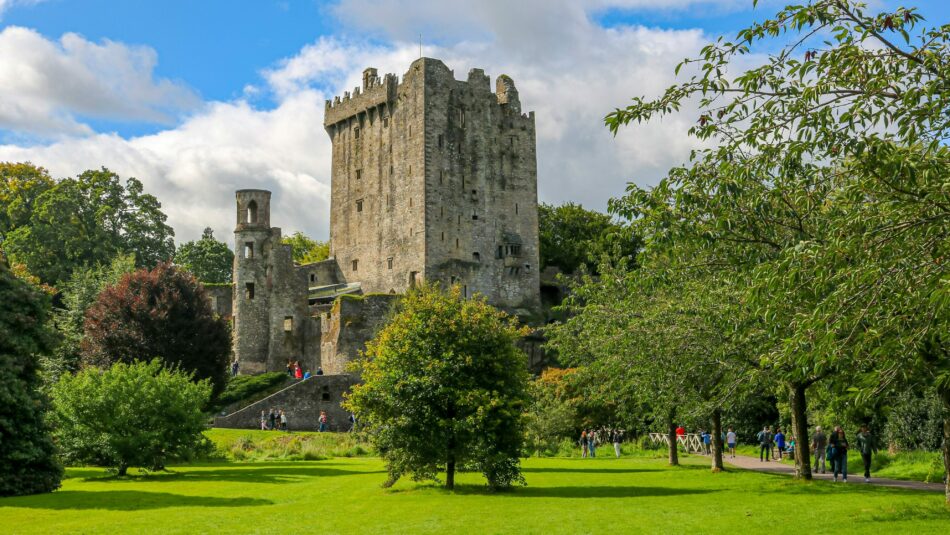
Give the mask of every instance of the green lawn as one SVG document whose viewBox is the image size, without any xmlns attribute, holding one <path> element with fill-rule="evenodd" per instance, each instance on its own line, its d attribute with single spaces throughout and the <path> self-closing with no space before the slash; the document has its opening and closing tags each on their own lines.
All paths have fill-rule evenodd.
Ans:
<svg viewBox="0 0 950 535">
<path fill-rule="evenodd" d="M 811 532 L 947 533 L 950 517 L 941 494 L 815 482 L 801 484 L 783 476 L 737 471 L 711 475 L 702 459 L 689 459 L 693 465 L 669 469 L 660 458 L 528 459 L 523 464 L 529 486 L 497 495 L 486 491 L 475 474 L 461 474 L 460 487 L 452 493 L 428 484 L 404 480 L 388 491 L 379 487 L 385 476 L 381 460 L 362 457 L 319 461 L 227 463 L 172 468 L 173 473 L 115 479 L 99 469 L 70 469 L 62 489 L 49 495 L 0 499 L 0 514 L 4 533 L 288 533 L 295 532 L 428 533 L 592 533 L 671 532 L 684 529 L 699 533 L 757 530 L 769 533 Z"/>
</svg>

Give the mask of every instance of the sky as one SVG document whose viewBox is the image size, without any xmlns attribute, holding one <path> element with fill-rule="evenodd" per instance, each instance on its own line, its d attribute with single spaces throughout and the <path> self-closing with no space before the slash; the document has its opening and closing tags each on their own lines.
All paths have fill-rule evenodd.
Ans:
<svg viewBox="0 0 950 535">
<path fill-rule="evenodd" d="M 320 240 L 329 234 L 330 144 L 322 125 L 325 100 L 357 86 L 364 67 L 402 75 L 419 55 L 420 35 L 423 55 L 443 60 L 463 80 L 470 68 L 481 68 L 492 77 L 509 74 L 519 88 L 523 111 L 536 111 L 539 200 L 550 203 L 574 202 L 605 212 L 608 199 L 622 195 L 628 183 L 652 186 L 672 167 L 685 162 L 696 143 L 686 135 L 696 116 L 689 110 L 650 124 L 628 127 L 614 138 L 604 126 L 603 117 L 635 96 L 655 96 L 675 81 L 674 66 L 722 34 L 730 37 L 750 22 L 770 16 L 786 1 L 760 0 L 756 9 L 749 0 L 339 0 L 323 2 L 312 0 L 0 0 L 0 161 L 31 161 L 61 178 L 104 166 L 124 177 L 136 176 L 162 203 L 179 243 L 200 237 L 203 227 L 213 227 L 216 237 L 231 242 L 235 216 L 234 190 L 265 187 L 273 192 L 271 224 L 288 234 L 298 230 Z M 933 26 L 950 22 L 950 1 L 910 0 Z M 872 0 L 871 11 L 894 8 L 898 1 Z"/>
</svg>

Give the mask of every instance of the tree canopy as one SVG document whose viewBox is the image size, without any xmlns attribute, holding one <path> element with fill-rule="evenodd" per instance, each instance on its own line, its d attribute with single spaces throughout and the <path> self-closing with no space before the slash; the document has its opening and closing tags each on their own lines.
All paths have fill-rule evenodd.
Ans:
<svg viewBox="0 0 950 535">
<path fill-rule="evenodd" d="M 609 215 L 585 209 L 580 205 L 570 202 L 558 206 L 542 203 L 538 206 L 540 254 L 541 267 L 555 266 L 565 273 L 574 273 L 582 264 L 592 271 L 596 271 L 598 258 L 601 253 L 617 248 L 621 256 L 633 261 L 640 246 L 640 241 L 628 228 L 614 221 Z"/>
<path fill-rule="evenodd" d="M 329 256 L 329 242 L 313 240 L 299 231 L 291 235 L 283 237 L 281 241 L 284 244 L 291 245 L 292 249 L 292 257 L 294 261 L 299 264 L 306 264 L 326 260 Z"/>
<path fill-rule="evenodd" d="M 445 470 L 447 488 L 453 488 L 456 468 L 467 467 L 481 472 L 493 488 L 507 487 L 522 480 L 519 462 L 525 435 L 523 412 L 527 396 L 527 364 L 525 355 L 515 346 L 515 341 L 527 331 L 516 326 L 516 320 L 495 309 L 479 298 L 464 299 L 458 286 L 446 292 L 434 286 L 426 285 L 410 291 L 399 301 L 392 319 L 368 345 L 358 367 L 363 383 L 354 387 L 345 404 L 363 421 L 369 424 L 373 438 L 388 465 L 390 486 L 405 474 L 418 480 L 435 478 L 439 471 Z"/>
<path fill-rule="evenodd" d="M 194 241 L 187 242 L 179 246 L 174 259 L 175 263 L 190 272 L 200 281 L 204 283 L 226 283 L 231 282 L 233 267 L 234 253 L 225 243 L 214 239 L 212 228 L 205 228 L 201 239 Z"/>
</svg>

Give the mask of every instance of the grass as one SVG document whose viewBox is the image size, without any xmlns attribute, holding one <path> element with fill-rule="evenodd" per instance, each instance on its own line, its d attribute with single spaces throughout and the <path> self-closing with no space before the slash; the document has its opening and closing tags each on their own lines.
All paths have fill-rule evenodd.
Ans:
<svg viewBox="0 0 950 535">
<path fill-rule="evenodd" d="M 320 460 L 332 457 L 344 457 L 365 456 L 372 453 L 372 448 L 355 434 L 341 433 L 292 432 L 228 429 L 215 429 L 204 432 L 214 444 L 217 457 L 232 461 L 276 461 Z"/>
<path fill-rule="evenodd" d="M 532 458 L 522 461 L 528 486 L 501 493 L 487 492 L 478 474 L 460 474 L 456 491 L 447 491 L 432 484 L 403 480 L 390 490 L 379 487 L 386 474 L 382 460 L 364 457 L 295 462 L 228 463 L 175 467 L 168 473 L 112 478 L 100 469 L 70 468 L 61 490 L 47 495 L 0 499 L 0 511 L 5 533 L 297 533 L 579 533 L 608 532 L 623 533 L 722 532 L 753 529 L 769 533 L 945 533 L 950 517 L 941 494 L 873 487 L 836 485 L 826 482 L 801 483 L 784 476 L 742 471 L 711 474 L 702 458 L 687 458 L 685 467 L 669 468 L 662 459 L 641 457 L 617 459 Z"/>
<path fill-rule="evenodd" d="M 239 403 L 243 406 L 263 398 L 284 388 L 291 382 L 286 372 L 272 372 L 256 375 L 241 375 L 229 377 L 227 385 L 220 395 L 214 400 L 209 408 L 209 412 L 219 412 L 226 407 Z"/>
</svg>

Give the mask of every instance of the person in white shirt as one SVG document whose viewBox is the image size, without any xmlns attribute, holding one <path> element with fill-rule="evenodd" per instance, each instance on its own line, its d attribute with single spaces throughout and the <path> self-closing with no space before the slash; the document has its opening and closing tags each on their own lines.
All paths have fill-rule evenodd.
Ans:
<svg viewBox="0 0 950 535">
<path fill-rule="evenodd" d="M 733 429 L 734 428 L 729 427 L 726 436 L 726 440 L 728 448 L 731 458 L 735 458 L 735 451 L 737 440 L 737 436 Z"/>
</svg>

